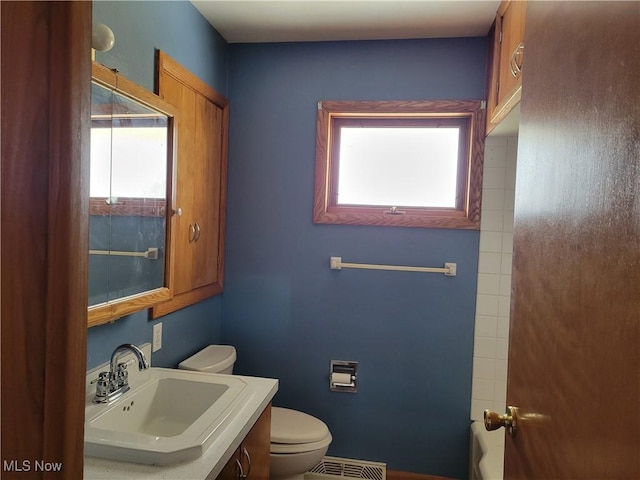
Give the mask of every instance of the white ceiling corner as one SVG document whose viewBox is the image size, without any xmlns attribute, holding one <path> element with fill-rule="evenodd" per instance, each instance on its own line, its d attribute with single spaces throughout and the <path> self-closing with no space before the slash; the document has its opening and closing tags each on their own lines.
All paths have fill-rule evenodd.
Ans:
<svg viewBox="0 0 640 480">
<path fill-rule="evenodd" d="M 363 40 L 483 36 L 487 34 L 495 16 L 500 0 L 405 0 L 397 1 L 375 0 L 251 0 L 191 0 L 193 4 L 229 43 L 291 42 L 306 41 Z"/>
</svg>

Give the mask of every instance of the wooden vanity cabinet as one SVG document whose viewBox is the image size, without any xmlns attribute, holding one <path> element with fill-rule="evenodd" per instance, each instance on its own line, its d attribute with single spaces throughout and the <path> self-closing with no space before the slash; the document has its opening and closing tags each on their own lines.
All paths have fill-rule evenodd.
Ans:
<svg viewBox="0 0 640 480">
<path fill-rule="evenodd" d="M 253 480 L 269 480 L 270 472 L 270 440 L 271 418 L 271 405 L 268 405 L 236 451 L 216 478 L 216 480 L 240 480 L 244 479 Z"/>
<path fill-rule="evenodd" d="M 158 94 L 177 109 L 177 144 L 174 212 L 176 231 L 172 245 L 176 255 L 172 264 L 173 298 L 153 308 L 151 316 L 156 318 L 223 292 L 224 246 L 227 176 L 228 132 L 229 113 L 227 99 L 172 59 L 162 52 L 158 52 Z"/>
<path fill-rule="evenodd" d="M 526 8 L 526 0 L 504 0 L 499 7 L 495 21 L 490 34 L 490 43 L 488 67 L 487 118 L 487 134 L 491 132 L 508 114 L 520 101 L 522 84 L 522 73 L 524 53 L 524 43 Z"/>
</svg>

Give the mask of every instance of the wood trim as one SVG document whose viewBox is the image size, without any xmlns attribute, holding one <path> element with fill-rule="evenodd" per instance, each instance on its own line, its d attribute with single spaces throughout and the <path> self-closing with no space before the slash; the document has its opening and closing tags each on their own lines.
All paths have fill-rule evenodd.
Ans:
<svg viewBox="0 0 640 480">
<path fill-rule="evenodd" d="M 1 368 L 2 478 L 23 478 L 23 473 L 5 470 L 6 464 L 28 460 L 32 468 L 37 460 L 62 464 L 60 473 L 46 473 L 46 478 L 81 478 L 83 473 L 83 443 L 86 355 L 87 272 L 90 111 L 90 40 L 92 7 L 90 2 L 1 2 L 1 62 L 11 68 L 2 68 L 1 191 L 1 298 Z"/>
<path fill-rule="evenodd" d="M 490 122 L 491 128 L 486 130 L 489 133 L 508 116 L 515 106 L 519 104 L 521 100 L 522 85 L 520 82 L 499 105 L 496 105 L 496 109 L 493 111 L 493 115 Z"/>
<path fill-rule="evenodd" d="M 130 314 L 171 299 L 172 295 L 169 288 L 164 287 L 130 296 L 119 298 L 116 301 L 90 306 L 88 310 L 88 320 L 87 324 L 89 328 L 95 326 L 111 322 L 124 316 Z"/>
<path fill-rule="evenodd" d="M 93 61 L 92 66 L 92 80 L 109 88 L 113 88 L 123 95 L 132 98 L 141 103 L 170 117 L 176 117 L 176 112 L 174 107 L 159 96 L 151 92 L 109 68 Z"/>
<path fill-rule="evenodd" d="M 159 50 L 156 51 L 157 61 L 157 67 L 159 72 L 161 71 L 173 77 L 178 81 L 184 84 L 206 97 L 219 107 L 225 109 L 229 106 L 229 101 L 222 95 L 165 53 Z M 160 88 L 158 85 L 158 91 L 161 96 Z"/>
<path fill-rule="evenodd" d="M 497 16 L 502 17 L 503 17 L 512 0 L 503 0 L 499 6 L 497 12 Z M 521 1 L 519 0 L 514 0 L 517 1 Z"/>
<path fill-rule="evenodd" d="M 172 299 L 164 303 L 161 303 L 153 307 L 151 317 L 155 319 L 181 309 L 215 295 L 221 294 L 223 291 L 223 285 L 216 283 L 197 288 L 178 295 L 174 295 Z"/>
<path fill-rule="evenodd" d="M 502 16 L 497 16 L 488 35 L 488 51 L 486 72 L 487 92 L 486 90 L 487 104 L 487 109 L 486 132 L 487 136 L 498 124 L 493 122 L 494 112 L 498 104 L 498 86 L 497 73 L 500 67 L 500 43 L 498 38 L 502 27 Z"/>
<path fill-rule="evenodd" d="M 222 146 L 221 150 L 222 160 L 220 175 L 219 235 L 218 268 L 217 276 L 218 280 L 216 288 L 220 290 L 212 295 L 216 295 L 223 292 L 224 286 L 225 258 L 226 219 L 228 188 L 228 162 L 229 140 L 229 117 L 230 113 L 228 103 L 223 110 L 222 141 Z"/>
<path fill-rule="evenodd" d="M 480 212 L 482 189 L 482 170 L 483 166 L 486 110 L 482 108 L 480 101 L 387 101 L 373 102 L 323 101 L 318 104 L 316 131 L 316 155 L 313 217 L 314 223 L 416 227 L 478 230 L 480 226 Z M 331 173 L 334 168 L 331 163 L 332 133 L 332 118 L 353 117 L 365 118 L 404 117 L 402 118 L 466 117 L 470 118 L 471 124 L 468 132 L 470 149 L 466 175 L 466 191 L 463 208 L 459 210 L 438 209 L 415 211 L 405 209 L 408 213 L 404 215 L 390 215 L 346 207 L 337 207 L 331 204 Z"/>
<path fill-rule="evenodd" d="M 453 480 L 452 478 L 446 477 L 437 476 L 422 474 L 413 473 L 401 471 L 387 470 L 386 480 Z"/>
</svg>

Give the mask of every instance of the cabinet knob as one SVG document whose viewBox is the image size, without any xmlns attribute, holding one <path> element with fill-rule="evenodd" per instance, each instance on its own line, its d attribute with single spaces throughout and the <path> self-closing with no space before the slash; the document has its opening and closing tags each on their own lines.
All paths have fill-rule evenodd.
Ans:
<svg viewBox="0 0 640 480">
<path fill-rule="evenodd" d="M 182 216 L 183 212 L 181 208 L 177 208 L 172 210 L 172 214 L 179 217 Z"/>
<path fill-rule="evenodd" d="M 195 226 L 194 241 L 198 241 L 200 237 L 201 229 L 199 224 L 197 223 L 199 222 L 195 222 Z"/>
</svg>

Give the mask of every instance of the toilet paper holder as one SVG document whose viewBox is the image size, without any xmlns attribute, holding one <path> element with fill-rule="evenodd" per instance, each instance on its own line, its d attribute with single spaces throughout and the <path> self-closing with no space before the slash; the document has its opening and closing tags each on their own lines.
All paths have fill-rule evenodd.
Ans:
<svg viewBox="0 0 640 480">
<path fill-rule="evenodd" d="M 356 393 L 357 391 L 357 376 L 358 362 L 354 361 L 346 361 L 332 360 L 330 366 L 330 391 Z"/>
</svg>

